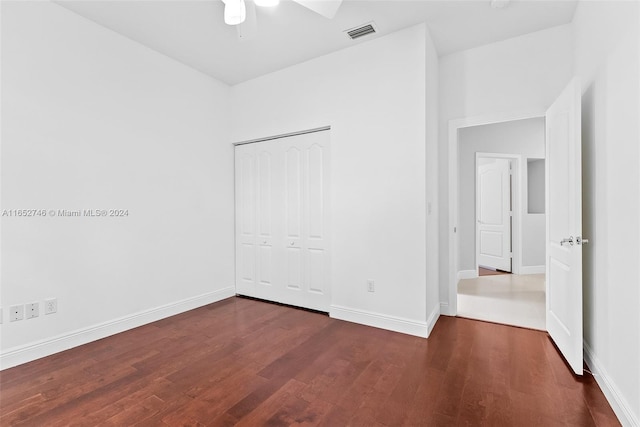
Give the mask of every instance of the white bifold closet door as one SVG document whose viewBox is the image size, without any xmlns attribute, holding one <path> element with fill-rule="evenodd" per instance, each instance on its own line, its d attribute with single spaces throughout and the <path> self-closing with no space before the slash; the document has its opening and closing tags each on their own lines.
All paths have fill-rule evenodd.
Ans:
<svg viewBox="0 0 640 427">
<path fill-rule="evenodd" d="M 236 215 L 236 292 L 239 294 L 328 312 L 330 303 L 329 210 L 329 161 L 330 157 L 329 130 L 235 146 Z"/>
</svg>

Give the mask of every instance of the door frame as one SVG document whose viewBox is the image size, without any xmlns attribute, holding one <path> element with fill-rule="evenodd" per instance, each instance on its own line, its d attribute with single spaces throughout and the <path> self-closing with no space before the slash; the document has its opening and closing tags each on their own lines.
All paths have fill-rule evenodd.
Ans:
<svg viewBox="0 0 640 427">
<path fill-rule="evenodd" d="M 463 128 L 527 119 L 545 117 L 546 109 L 508 112 L 488 114 L 450 120 L 448 124 L 448 192 L 449 196 L 448 205 L 449 211 L 447 231 L 449 247 L 448 298 L 448 302 L 441 303 L 441 313 L 452 316 L 457 315 L 457 285 L 459 280 L 458 261 L 458 251 L 459 241 L 457 232 L 458 222 L 458 201 L 459 195 L 458 180 L 459 130 Z"/>
<path fill-rule="evenodd" d="M 475 191 L 475 215 L 476 219 L 475 226 L 475 271 L 478 272 L 479 264 L 478 260 L 479 248 L 479 228 L 477 223 L 479 200 L 478 163 L 480 158 L 507 159 L 511 161 L 512 171 L 511 175 L 512 177 L 510 193 L 512 214 L 511 235 L 511 246 L 512 256 L 511 273 L 516 274 L 520 274 L 522 263 L 522 201 L 521 197 L 522 193 L 522 182 L 521 175 L 522 155 L 511 154 L 476 152 L 475 163 L 475 178 L 476 182 Z"/>
</svg>

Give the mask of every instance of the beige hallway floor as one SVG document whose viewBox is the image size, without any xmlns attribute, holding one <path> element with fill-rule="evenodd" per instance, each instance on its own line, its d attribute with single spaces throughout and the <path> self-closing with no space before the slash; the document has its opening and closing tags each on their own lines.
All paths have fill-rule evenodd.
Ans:
<svg viewBox="0 0 640 427">
<path fill-rule="evenodd" d="M 458 307 L 458 316 L 541 330 L 546 330 L 545 313 L 545 274 L 523 275 L 504 274 L 506 275 L 482 276 L 477 278 L 459 280 L 457 301 Z"/>
</svg>

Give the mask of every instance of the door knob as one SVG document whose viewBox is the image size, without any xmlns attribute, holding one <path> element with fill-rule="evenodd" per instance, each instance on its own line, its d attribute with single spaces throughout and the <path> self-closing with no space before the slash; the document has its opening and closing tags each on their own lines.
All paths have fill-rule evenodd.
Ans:
<svg viewBox="0 0 640 427">
<path fill-rule="evenodd" d="M 568 237 L 570 238 L 566 238 L 562 239 L 560 243 L 562 247 L 565 243 L 567 244 L 570 244 L 572 247 L 574 244 L 574 240 L 573 236 Z"/>
<path fill-rule="evenodd" d="M 576 243 L 577 245 L 581 245 L 588 244 L 589 242 L 589 240 L 579 236 L 577 237 L 576 238 Z"/>
<path fill-rule="evenodd" d="M 290 245 L 293 246 L 294 246 L 294 242 L 291 242 Z"/>
</svg>

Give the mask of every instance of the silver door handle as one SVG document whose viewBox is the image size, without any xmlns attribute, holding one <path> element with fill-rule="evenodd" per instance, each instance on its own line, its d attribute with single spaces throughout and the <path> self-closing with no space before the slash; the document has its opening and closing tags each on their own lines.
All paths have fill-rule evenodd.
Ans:
<svg viewBox="0 0 640 427">
<path fill-rule="evenodd" d="M 577 237 L 576 238 L 576 243 L 577 245 L 581 245 L 588 244 L 589 242 L 589 240 L 579 236 Z"/>
<path fill-rule="evenodd" d="M 561 240 L 560 245 L 562 246 L 566 243 L 570 244 L 572 247 L 574 244 L 574 240 L 573 236 L 568 237 L 570 238 L 565 238 Z"/>
</svg>

